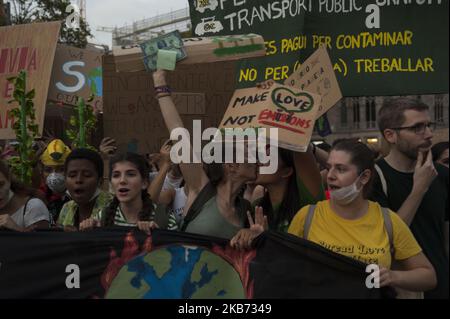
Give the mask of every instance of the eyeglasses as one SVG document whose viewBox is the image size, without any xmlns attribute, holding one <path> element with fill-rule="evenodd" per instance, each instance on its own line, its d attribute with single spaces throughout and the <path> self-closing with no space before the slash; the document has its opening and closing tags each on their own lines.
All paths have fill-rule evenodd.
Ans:
<svg viewBox="0 0 450 319">
<path fill-rule="evenodd" d="M 424 134 L 426 129 L 427 128 L 428 128 L 432 131 L 434 131 L 436 127 L 436 123 L 432 122 L 428 122 L 430 123 L 419 123 L 412 126 L 404 127 L 400 127 L 392 128 L 390 129 L 397 130 L 405 130 L 405 129 L 413 132 L 416 134 Z"/>
</svg>

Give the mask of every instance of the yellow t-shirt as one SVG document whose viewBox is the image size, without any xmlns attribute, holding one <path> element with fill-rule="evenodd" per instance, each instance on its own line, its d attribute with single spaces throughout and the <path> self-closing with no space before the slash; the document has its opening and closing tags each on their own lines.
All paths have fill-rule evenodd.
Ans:
<svg viewBox="0 0 450 319">
<path fill-rule="evenodd" d="M 369 201 L 369 208 L 367 214 L 360 218 L 355 220 L 351 220 L 345 219 L 336 214 L 331 208 L 328 200 L 318 203 L 315 210 L 308 235 L 308 240 L 312 241 L 334 252 L 347 256 L 368 264 L 377 264 L 385 267 L 390 268 L 391 264 L 391 258 L 389 240 L 387 232 L 384 226 L 384 222 L 381 207 L 378 203 Z M 414 256 L 420 253 L 421 249 L 409 228 L 396 213 L 389 211 L 392 223 L 393 231 L 393 237 L 395 252 L 395 260 L 403 260 Z M 288 232 L 299 237 L 303 237 L 305 220 L 310 206 L 305 206 L 295 216 L 290 225 Z"/>
</svg>

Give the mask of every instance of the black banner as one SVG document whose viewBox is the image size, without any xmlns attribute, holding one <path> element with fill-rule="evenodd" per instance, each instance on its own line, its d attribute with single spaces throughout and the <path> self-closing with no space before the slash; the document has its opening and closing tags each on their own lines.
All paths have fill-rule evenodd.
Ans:
<svg viewBox="0 0 450 319">
<path fill-rule="evenodd" d="M 264 233 L 256 240 L 254 249 L 247 251 L 239 251 L 232 249 L 225 240 L 186 233 L 157 230 L 150 236 L 131 228 L 112 228 L 85 232 L 68 232 L 46 231 L 30 233 L 0 232 L 0 298 L 7 299 L 23 298 L 44 299 L 50 298 L 89 299 L 109 298 L 114 299 L 213 299 L 217 298 L 234 299 L 277 298 L 357 298 L 372 299 L 392 296 L 392 289 L 366 289 L 366 265 L 341 255 L 329 251 L 315 244 L 290 235 L 270 232 Z"/>
</svg>

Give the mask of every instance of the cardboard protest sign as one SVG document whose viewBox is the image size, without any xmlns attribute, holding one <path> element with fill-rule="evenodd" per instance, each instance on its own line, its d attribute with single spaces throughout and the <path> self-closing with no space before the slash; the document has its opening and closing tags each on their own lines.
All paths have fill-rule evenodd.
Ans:
<svg viewBox="0 0 450 319">
<path fill-rule="evenodd" d="M 329 56 L 325 47 L 322 46 L 317 50 L 302 64 L 300 68 L 291 75 L 284 83 L 286 85 L 317 94 L 321 96 L 321 102 L 317 114 L 317 118 L 321 116 L 331 108 L 343 97 L 333 69 Z"/>
<path fill-rule="evenodd" d="M 0 27 L 0 139 L 15 139 L 15 134 L 12 129 L 13 121 L 9 114 L 9 110 L 18 106 L 14 104 L 8 104 L 8 101 L 12 100 L 14 88 L 6 79 L 15 76 L 22 70 L 27 71 L 26 88 L 27 91 L 35 89 L 34 105 L 36 118 L 36 123 L 39 127 L 39 134 L 42 134 L 46 101 L 55 51 L 61 25 L 61 22 L 52 22 L 48 23 L 38 23 Z"/>
<path fill-rule="evenodd" d="M 272 88 L 265 90 L 257 88 L 240 89 L 235 91 L 227 110 L 220 124 L 220 129 L 229 128 L 278 128 L 278 142 L 279 146 L 290 150 L 303 152 L 307 150 L 312 135 L 317 112 L 321 101 L 320 96 L 309 92 L 299 90 L 295 88 L 275 84 Z"/>
<path fill-rule="evenodd" d="M 103 64 L 104 76 L 103 96 L 104 108 L 103 118 L 104 122 L 104 135 L 114 138 L 120 151 L 134 151 L 140 153 L 158 152 L 164 140 L 169 139 L 169 133 L 164 123 L 158 102 L 155 98 L 152 77 L 151 73 L 145 71 L 139 72 L 116 72 L 113 56 L 104 56 Z M 234 92 L 235 62 L 222 62 L 197 65 L 179 65 L 175 72 L 168 73 L 167 78 L 169 84 L 173 91 L 172 96 L 186 128 L 192 132 L 193 120 L 201 120 L 202 128 L 217 127 Z"/>
<path fill-rule="evenodd" d="M 58 44 L 56 50 L 49 90 L 48 95 L 48 100 L 59 102 L 70 105 L 77 105 L 77 97 L 81 97 L 87 100 L 92 95 L 94 95 L 94 101 L 90 104 L 94 106 L 95 110 L 102 111 L 102 51 L 91 49 L 82 49 L 66 45 Z"/>
<path fill-rule="evenodd" d="M 208 37 L 184 38 L 183 41 L 187 57 L 176 64 L 196 64 L 245 59 L 253 57 L 261 57 L 265 55 L 266 51 L 264 39 L 260 35 L 252 34 L 245 34 L 243 35 Z M 146 70 L 144 62 L 144 57 L 140 45 L 134 46 L 117 46 L 113 47 L 113 54 L 118 72 L 125 72 L 142 71 Z"/>
<path fill-rule="evenodd" d="M 300 64 L 322 44 L 326 45 L 339 83 L 344 96 L 366 96 L 432 94 L 448 92 L 449 21 L 448 17 L 449 1 L 396 1 L 286 0 L 241 0 L 237 1 L 189 0 L 192 29 L 196 35 L 213 36 L 248 33 L 256 30 L 266 39 L 267 53 L 264 58 L 243 60 L 237 64 L 237 87 L 251 87 L 256 83 L 271 79 L 282 83 L 298 68 Z"/>
</svg>

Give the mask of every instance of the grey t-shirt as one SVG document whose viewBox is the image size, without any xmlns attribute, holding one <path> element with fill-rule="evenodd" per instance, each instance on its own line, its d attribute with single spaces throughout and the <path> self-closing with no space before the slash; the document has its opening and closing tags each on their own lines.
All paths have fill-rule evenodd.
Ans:
<svg viewBox="0 0 450 319">
<path fill-rule="evenodd" d="M 49 212 L 46 206 L 40 199 L 36 198 L 32 198 L 27 202 L 25 208 L 25 205 L 19 208 L 15 213 L 10 216 L 18 226 L 23 227 L 28 227 L 40 221 L 49 221 Z"/>
<path fill-rule="evenodd" d="M 243 221 L 240 227 L 234 225 L 227 221 L 224 216 L 220 212 L 216 200 L 216 195 L 209 200 L 209 201 L 205 203 L 200 213 L 187 225 L 186 232 L 228 239 L 231 239 L 238 231 L 244 227 Z"/>
</svg>

